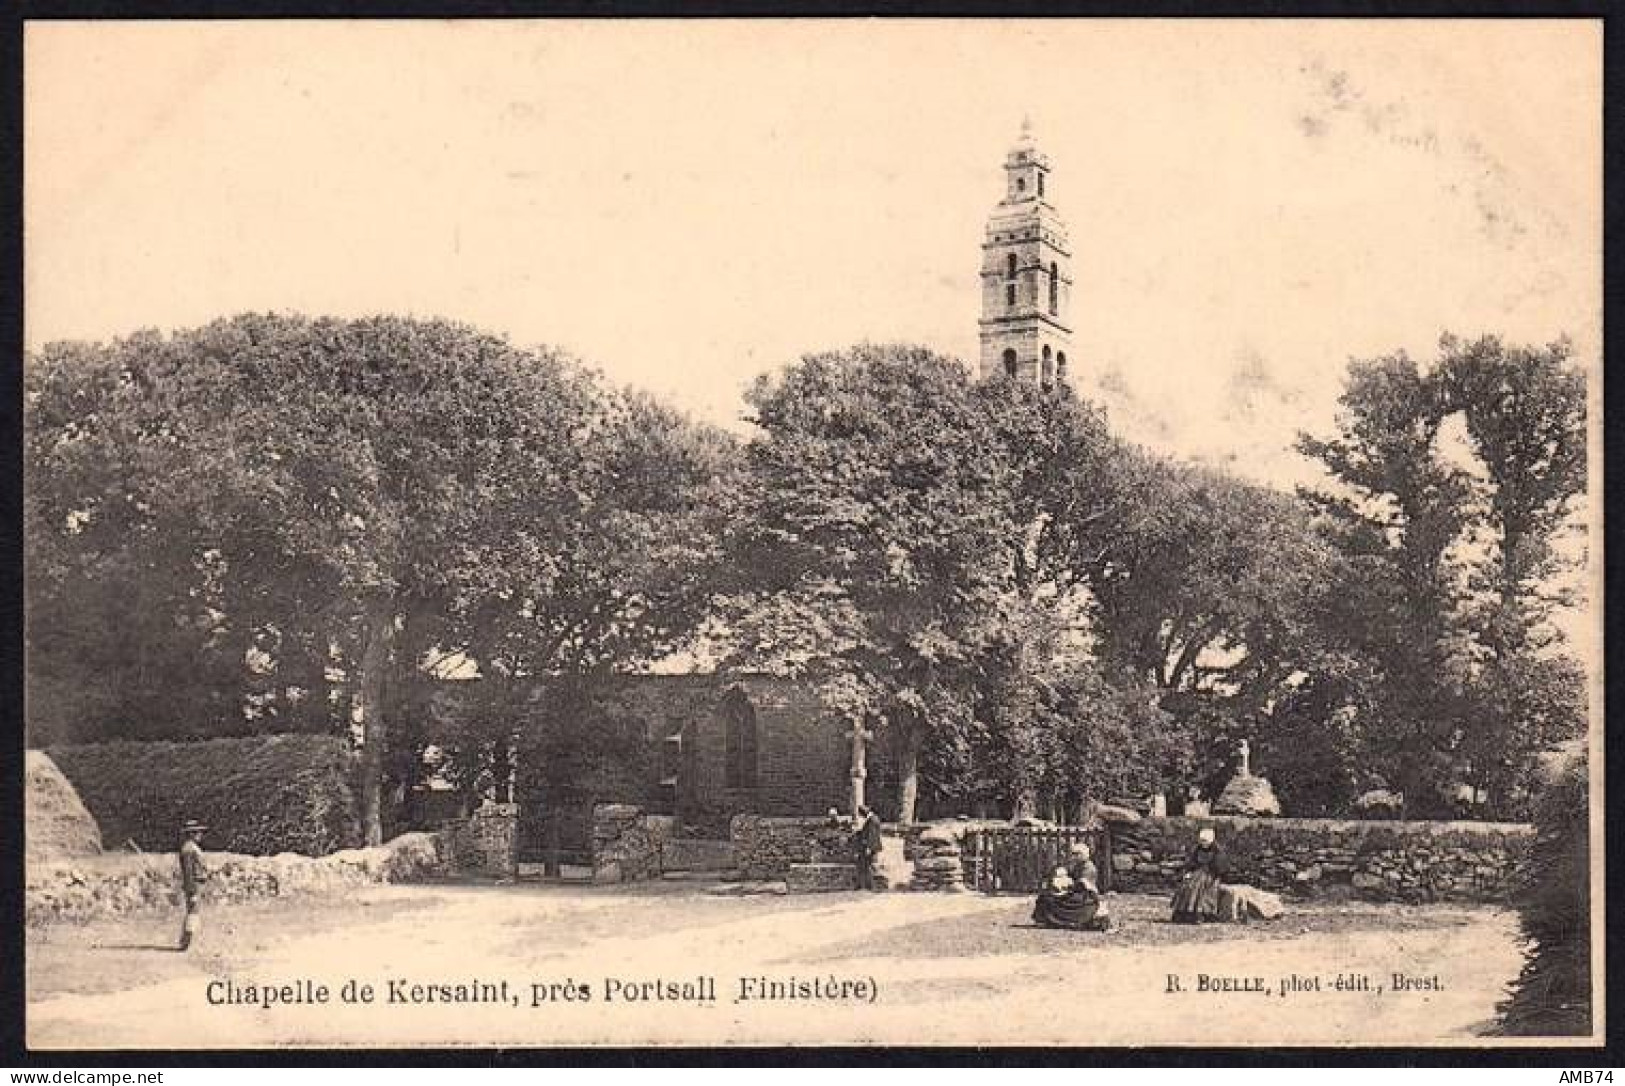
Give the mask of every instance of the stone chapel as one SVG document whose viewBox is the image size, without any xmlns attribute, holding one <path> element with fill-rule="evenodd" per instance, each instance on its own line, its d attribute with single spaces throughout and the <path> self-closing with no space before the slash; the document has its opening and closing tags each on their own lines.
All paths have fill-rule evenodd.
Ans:
<svg viewBox="0 0 1625 1086">
<path fill-rule="evenodd" d="M 868 747 L 809 690 L 796 683 L 762 676 L 709 674 L 659 675 L 628 675 L 593 710 L 637 733 L 634 742 L 649 754 L 611 779 L 596 783 L 567 816 L 575 821 L 563 834 L 566 845 L 584 846 L 592 802 L 634 803 L 650 811 L 672 815 L 704 835 L 725 835 L 733 814 L 808 815 L 849 807 L 852 797 L 860 794 L 886 818 L 896 817 L 897 785 L 895 765 L 883 743 Z M 1017 379 L 1050 386 L 1067 380 L 1071 328 L 1067 319 L 1072 283 L 1067 233 L 1053 202 L 1049 160 L 1038 148 L 1026 123 L 1004 162 L 1005 193 L 988 218 L 981 261 L 980 379 Z M 543 827 L 522 825 L 521 842 L 539 842 Z M 538 817 L 534 806 L 522 800 L 524 823 Z"/>
</svg>

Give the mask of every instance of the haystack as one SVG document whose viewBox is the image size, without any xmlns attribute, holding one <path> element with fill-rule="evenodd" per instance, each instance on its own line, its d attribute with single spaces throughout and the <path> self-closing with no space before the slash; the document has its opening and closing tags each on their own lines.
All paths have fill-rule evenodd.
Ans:
<svg viewBox="0 0 1625 1086">
<path fill-rule="evenodd" d="M 103 850 L 98 826 L 65 776 L 43 751 L 25 751 L 25 820 L 26 860 L 30 863 L 97 855 Z"/>
</svg>

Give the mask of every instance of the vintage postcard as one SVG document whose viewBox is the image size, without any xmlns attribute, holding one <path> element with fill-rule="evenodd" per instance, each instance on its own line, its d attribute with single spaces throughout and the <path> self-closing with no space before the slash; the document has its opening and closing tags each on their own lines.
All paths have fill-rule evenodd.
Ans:
<svg viewBox="0 0 1625 1086">
<path fill-rule="evenodd" d="M 31 1049 L 861 1045 L 1452 1046 L 1597 1043 L 1602 1021 L 1601 21 L 981 20 L 30 22 L 25 37 L 26 1037 Z"/>
</svg>

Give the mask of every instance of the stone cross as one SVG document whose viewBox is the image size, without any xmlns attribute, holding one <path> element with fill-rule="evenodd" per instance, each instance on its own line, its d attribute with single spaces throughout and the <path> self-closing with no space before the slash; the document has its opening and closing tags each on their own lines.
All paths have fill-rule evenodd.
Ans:
<svg viewBox="0 0 1625 1086">
<path fill-rule="evenodd" d="M 852 742 L 852 754 L 850 774 L 851 780 L 851 808 L 855 814 L 858 807 L 865 803 L 866 753 L 866 742 L 873 737 L 873 733 L 858 722 L 845 734 Z"/>
<path fill-rule="evenodd" d="M 1244 738 L 1240 741 L 1238 750 L 1240 761 L 1238 776 L 1247 777 L 1251 775 L 1250 770 L 1250 747 L 1248 739 Z"/>
</svg>

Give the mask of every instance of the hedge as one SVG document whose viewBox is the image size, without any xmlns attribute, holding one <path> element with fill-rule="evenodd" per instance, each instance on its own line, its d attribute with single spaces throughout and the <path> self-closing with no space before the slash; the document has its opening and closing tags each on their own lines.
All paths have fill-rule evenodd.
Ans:
<svg viewBox="0 0 1625 1086">
<path fill-rule="evenodd" d="M 131 841 L 145 851 L 172 851 L 177 847 L 179 826 L 189 818 L 208 824 L 207 850 L 265 856 L 288 851 L 316 857 L 359 844 L 362 839 L 348 742 L 333 736 L 289 734 L 183 742 L 129 742 L 51 747 L 47 752 L 72 784 L 101 829 L 103 846 L 112 851 Z"/>
<path fill-rule="evenodd" d="M 1536 838 L 1529 855 L 1518 900 L 1521 930 L 1526 940 L 1526 959 L 1519 976 L 1511 983 L 1508 998 L 1499 1004 L 1499 1033 L 1517 1036 L 1583 1036 L 1593 1033 L 1591 911 L 1590 884 L 1591 866 L 1588 756 L 1583 746 L 1574 746 L 1555 757 L 1535 812 Z"/>
</svg>

